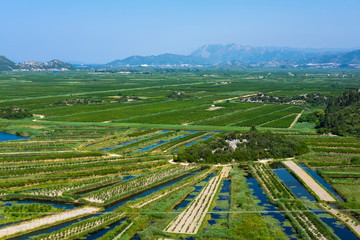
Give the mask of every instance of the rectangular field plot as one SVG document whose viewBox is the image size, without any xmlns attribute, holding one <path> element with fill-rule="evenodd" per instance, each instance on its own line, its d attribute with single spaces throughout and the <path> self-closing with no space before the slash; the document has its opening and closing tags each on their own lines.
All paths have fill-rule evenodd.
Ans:
<svg viewBox="0 0 360 240">
<path fill-rule="evenodd" d="M 43 115 L 46 117 L 52 117 L 68 115 L 84 113 L 101 111 L 113 109 L 120 109 L 126 107 L 134 107 L 138 105 L 146 104 L 146 102 L 127 102 L 125 103 L 112 103 L 90 104 L 80 104 L 68 106 L 66 105 L 61 105 L 57 106 L 38 109 L 34 109 L 33 112 L 39 114 Z"/>
<path fill-rule="evenodd" d="M 319 170 L 320 175 L 326 179 L 330 182 L 332 187 L 336 190 L 345 201 L 342 205 L 348 209 L 354 209 L 355 212 L 360 213 L 359 209 L 360 207 L 360 200 L 359 196 L 360 192 L 360 186 L 359 182 L 360 174 L 360 167 L 345 168 L 339 167 L 341 168 L 335 168 L 333 167 L 329 168 L 325 167 Z"/>
<path fill-rule="evenodd" d="M 291 113 L 301 111 L 300 108 L 287 105 L 278 105 L 274 104 L 270 105 L 262 105 L 258 104 L 256 105 L 251 105 L 254 107 L 247 109 L 242 110 L 244 111 L 239 111 L 232 114 L 229 114 L 215 118 L 202 121 L 196 124 L 199 125 L 210 125 L 223 126 L 227 125 L 244 126 L 248 126 L 259 125 L 277 118 L 291 114 Z"/>
<path fill-rule="evenodd" d="M 325 177 L 328 178 L 360 178 L 360 168 L 358 167 L 352 167 L 354 168 L 347 167 L 349 168 L 341 169 L 342 168 L 335 169 L 331 168 L 327 169 L 323 169 L 319 170 L 320 174 Z"/>
<path fill-rule="evenodd" d="M 348 153 L 355 154 L 360 154 L 360 148 L 355 148 L 331 147 L 313 147 L 312 150 L 316 152 L 320 152 L 335 153 L 339 153 L 350 154 Z"/>
<path fill-rule="evenodd" d="M 113 202 L 128 196 L 133 193 L 146 189 L 150 188 L 157 185 L 168 181 L 188 174 L 198 169 L 199 168 L 187 166 L 170 166 L 159 170 L 150 172 L 149 174 L 145 174 L 132 180 L 127 181 L 119 183 L 107 188 L 103 188 L 97 191 L 92 192 L 87 195 L 83 196 L 83 199 L 89 202 L 105 204 Z"/>
<path fill-rule="evenodd" d="M 291 161 L 283 161 L 283 163 L 295 173 L 298 177 L 302 179 L 302 180 L 319 198 L 321 200 L 329 202 L 334 202 L 336 201 L 334 197 L 332 196 L 318 183 L 306 172 L 298 165 L 295 162 Z"/>
<path fill-rule="evenodd" d="M 187 124 L 204 119 L 222 115 L 228 113 L 241 109 L 245 109 L 257 105 L 249 104 L 236 104 L 227 103 L 223 104 L 216 104 L 215 107 L 211 107 L 211 104 L 194 108 L 175 111 L 162 113 L 160 114 L 154 115 L 135 118 L 121 121 L 122 122 L 142 123 L 167 124 Z"/>
<path fill-rule="evenodd" d="M 76 217 L 93 214 L 101 210 L 99 209 L 101 208 L 93 207 L 85 207 L 81 208 L 78 208 L 74 210 L 68 211 L 54 215 L 38 219 L 31 221 L 24 222 L 20 224 L 16 225 L 12 225 L 8 227 L 0 229 L 0 238 L 2 238 L 28 231 L 31 231 L 35 229 L 43 228 L 49 225 L 65 221 Z"/>
<path fill-rule="evenodd" d="M 142 115 L 158 113 L 163 111 L 167 111 L 177 109 L 189 107 L 203 104 L 205 102 L 199 101 L 162 101 L 164 102 L 159 102 L 147 104 L 143 104 L 138 106 L 130 107 L 126 107 L 118 109 L 112 109 L 94 112 L 74 114 L 68 116 L 52 118 L 52 120 L 57 121 L 95 122 L 107 121 L 111 120 L 134 117 Z"/>
<path fill-rule="evenodd" d="M 329 138 L 325 138 L 318 137 L 314 138 L 308 138 L 303 140 L 309 145 L 318 147 L 345 148 L 360 148 L 360 140 L 355 138 L 335 138 L 333 137 Z"/>
<path fill-rule="evenodd" d="M 278 124 L 274 126 L 283 127 L 289 127 L 291 123 L 292 123 L 296 116 L 297 115 L 294 114 L 302 112 L 302 108 L 298 107 L 289 107 L 282 110 L 270 113 L 271 114 L 262 115 L 258 117 L 250 119 L 246 121 L 239 123 L 240 125 L 249 127 L 250 126 L 260 125 L 265 126 L 261 124 L 267 123 L 271 121 L 279 121 L 283 124 L 276 123 Z M 289 117 L 286 121 L 281 121 L 283 118 L 285 119 Z M 290 118 L 290 121 L 292 119 L 288 125 L 287 124 Z M 287 116 L 290 115 L 292 116 Z"/>
<path fill-rule="evenodd" d="M 264 127 L 281 128 L 286 128 L 290 127 L 290 126 L 294 121 L 297 115 L 295 114 L 291 114 L 291 115 L 283 117 L 277 120 L 269 122 L 261 126 Z"/>
<path fill-rule="evenodd" d="M 231 169 L 228 167 L 224 167 L 221 172 L 219 176 L 213 177 L 194 200 L 166 227 L 164 231 L 172 233 L 176 233 L 195 234 L 198 232 L 201 225 L 216 195 L 217 189 L 219 188 L 222 179 L 227 177 Z"/>
<path fill-rule="evenodd" d="M 263 110 L 267 108 L 267 106 L 266 105 L 258 104 L 254 104 L 252 105 L 248 105 L 241 111 L 237 111 L 233 113 L 217 117 L 206 119 L 202 121 L 195 123 L 195 125 L 201 125 L 220 126 L 231 125 L 239 121 L 247 119 L 249 117 L 251 117 L 259 115 Z"/>
</svg>

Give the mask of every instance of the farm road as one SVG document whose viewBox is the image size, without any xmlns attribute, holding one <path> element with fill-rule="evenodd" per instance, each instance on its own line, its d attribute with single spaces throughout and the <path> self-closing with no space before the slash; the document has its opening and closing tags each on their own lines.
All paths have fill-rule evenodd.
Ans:
<svg viewBox="0 0 360 240">
<path fill-rule="evenodd" d="M 100 209 L 95 207 L 82 207 L 84 208 L 79 208 L 74 210 L 63 212 L 59 214 L 49 216 L 42 218 L 24 222 L 19 224 L 13 225 L 0 229 L 0 238 L 17 234 L 23 232 L 28 232 L 32 230 L 38 229 L 48 225 L 59 223 L 79 216 L 92 214 L 97 212 L 101 210 Z"/>
<path fill-rule="evenodd" d="M 318 196 L 321 201 L 331 202 L 335 202 L 336 200 L 321 186 L 307 173 L 299 166 L 294 162 L 292 161 L 284 161 L 283 163 L 293 171 L 294 171 L 296 175 L 300 177 L 309 188 Z"/>
</svg>

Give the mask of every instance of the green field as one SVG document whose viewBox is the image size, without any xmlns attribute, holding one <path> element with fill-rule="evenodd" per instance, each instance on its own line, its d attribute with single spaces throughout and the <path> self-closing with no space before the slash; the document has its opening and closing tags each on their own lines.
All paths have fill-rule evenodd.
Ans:
<svg viewBox="0 0 360 240">
<path fill-rule="evenodd" d="M 304 143 L 305 154 L 296 156 L 293 161 L 304 164 L 319 174 L 343 199 L 332 204 L 344 214 L 359 221 L 360 167 L 360 139 L 354 136 L 338 136 L 317 131 L 316 122 L 307 122 L 302 119 L 326 108 L 327 102 L 314 103 L 313 99 L 303 102 L 273 102 L 251 101 L 251 96 L 295 97 L 313 92 L 332 100 L 347 90 L 353 90 L 360 86 L 360 73 L 356 70 L 290 70 L 295 76 L 289 76 L 287 69 L 222 69 L 204 68 L 176 68 L 167 70 L 152 68 L 135 68 L 128 74 L 81 70 L 56 73 L 46 72 L 0 72 L 0 108 L 8 118 L 0 118 L 0 131 L 29 137 L 16 141 L 0 141 L 0 240 L 2 225 L 41 218 L 48 214 L 68 211 L 67 207 L 98 207 L 100 212 L 89 217 L 64 220 L 69 223 L 66 227 L 47 232 L 42 227 L 30 231 L 40 230 L 33 239 L 85 239 L 95 233 L 98 239 L 132 239 L 137 233 L 141 239 L 185 239 L 192 236 L 196 239 L 342 239 L 322 217 L 335 218 L 325 214 L 319 215 L 314 210 L 320 210 L 320 202 L 310 190 L 315 200 L 309 201 L 296 196 L 294 189 L 290 187 L 273 172 L 272 159 L 265 159 L 265 163 L 258 162 L 260 156 L 266 156 L 270 150 L 266 147 L 262 148 L 267 140 L 263 138 L 246 146 L 259 152 L 248 161 L 228 160 L 231 170 L 228 176 L 221 178 L 222 165 L 205 163 L 208 152 L 218 154 L 219 158 L 227 159 L 223 152 L 234 153 L 226 139 L 212 141 L 220 136 L 231 135 L 244 137 L 249 129 L 270 135 L 267 131 L 281 135 L 270 139 L 291 139 L 292 150 L 297 142 Z M 197 232 L 193 234 L 166 232 L 165 228 L 188 206 L 199 196 L 208 196 L 201 191 L 216 178 L 221 179 Z M 208 144 L 215 150 L 198 149 L 199 162 L 190 164 L 174 162 L 184 149 L 194 156 L 190 146 L 204 146 Z M 280 152 L 272 152 L 276 167 L 281 165 Z M 26 110 L 32 114 L 24 118 L 19 117 L 19 109 Z M 245 143 L 248 139 L 233 139 L 235 147 Z M 19 232 L 8 237 L 18 238 L 25 233 Z M 334 220 L 338 226 L 348 229 L 343 223 Z M 40 205 L 30 205 L 27 201 L 33 201 Z M 294 157 L 286 152 L 282 156 Z M 218 133 L 234 131 L 238 133 Z M 14 112 L 6 114 L 9 109 Z"/>
</svg>

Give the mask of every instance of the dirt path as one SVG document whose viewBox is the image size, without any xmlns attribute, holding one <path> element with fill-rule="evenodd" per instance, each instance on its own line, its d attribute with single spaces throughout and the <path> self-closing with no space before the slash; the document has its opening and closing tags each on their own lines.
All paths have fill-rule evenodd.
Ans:
<svg viewBox="0 0 360 240">
<path fill-rule="evenodd" d="M 42 218 L 29 221 L 21 223 L 22 224 L 13 225 L 0 229 L 0 238 L 17 234 L 23 232 L 29 232 L 29 231 L 37 229 L 42 228 L 45 226 L 54 224 L 68 220 L 74 218 L 84 215 L 87 215 L 95 213 L 101 210 L 99 209 L 101 208 L 93 207 L 82 207 L 84 208 L 79 208 L 74 210 L 68 211 L 58 214 L 49 216 Z"/>
<path fill-rule="evenodd" d="M 306 172 L 299 166 L 294 162 L 292 161 L 283 161 L 283 163 L 293 171 L 294 171 L 296 175 L 300 177 L 309 188 L 318 196 L 321 201 L 331 202 L 335 202 L 336 200 L 319 184 Z"/>
<path fill-rule="evenodd" d="M 360 236 L 360 224 L 359 224 L 343 213 L 341 211 L 341 213 L 337 210 L 327 205 L 320 203 L 321 207 L 322 207 L 336 218 L 340 219 L 346 225 L 354 232 L 358 235 L 356 236 Z"/>
<path fill-rule="evenodd" d="M 302 112 L 299 113 L 289 127 L 290 130 L 296 123 L 301 116 L 304 111 L 303 109 Z"/>
<path fill-rule="evenodd" d="M 236 97 L 235 97 L 224 99 L 214 101 L 214 103 L 218 103 L 223 102 L 228 100 L 230 100 L 228 101 L 237 99 L 241 98 L 253 96 L 258 94 L 259 93 L 255 93 L 253 94 L 249 94 Z"/>
<path fill-rule="evenodd" d="M 185 184 L 171 190 L 157 196 L 141 204 L 134 205 L 133 207 L 136 208 L 140 208 L 163 197 L 171 193 L 176 191 L 181 188 L 182 188 L 189 184 L 187 183 L 185 183 Z"/>
<path fill-rule="evenodd" d="M 212 178 L 208 183 L 192 202 L 172 221 L 164 231 L 172 233 L 176 233 L 195 234 L 197 233 L 201 225 L 212 202 L 216 195 L 216 192 L 221 183 L 222 179 L 227 177 L 232 167 L 224 167 L 221 172 L 219 176 Z"/>
<path fill-rule="evenodd" d="M 120 240 L 121 236 L 135 223 L 133 222 L 131 222 L 121 233 L 116 236 L 113 240 Z"/>
</svg>

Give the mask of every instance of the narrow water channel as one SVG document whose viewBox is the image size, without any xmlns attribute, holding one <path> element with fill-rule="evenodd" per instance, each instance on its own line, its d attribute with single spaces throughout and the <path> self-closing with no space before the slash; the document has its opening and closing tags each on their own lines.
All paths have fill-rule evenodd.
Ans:
<svg viewBox="0 0 360 240">
<path fill-rule="evenodd" d="M 252 190 L 253 194 L 259 202 L 258 205 L 265 208 L 263 209 L 266 211 L 270 211 L 266 213 L 261 213 L 261 215 L 268 215 L 276 219 L 281 223 L 283 228 L 284 228 L 284 233 L 291 239 L 297 239 L 296 235 L 297 236 L 292 227 L 288 226 L 286 223 L 286 219 L 284 215 L 276 208 L 274 204 L 270 203 L 267 198 L 261 187 L 259 185 L 255 178 L 249 175 L 246 180 L 248 187 Z"/>
<path fill-rule="evenodd" d="M 1 132 L 0 133 L 0 142 L 2 141 L 6 141 L 21 140 L 29 140 L 29 137 L 25 137 L 14 134 L 7 133 Z"/>
<path fill-rule="evenodd" d="M 315 179 L 330 192 L 341 202 L 343 202 L 344 201 L 338 193 L 332 189 L 331 184 L 327 183 L 321 176 L 319 176 L 316 170 L 312 170 L 306 167 L 305 164 L 300 164 L 301 167 L 309 174 Z"/>
<path fill-rule="evenodd" d="M 206 136 L 197 141 L 192 142 L 185 144 L 185 147 L 189 147 L 189 146 L 199 143 L 200 141 L 204 141 L 211 138 L 213 135 L 209 135 L 207 136 Z M 172 151 L 179 151 L 179 149 L 175 149 Z"/>
<path fill-rule="evenodd" d="M 211 218 L 208 221 L 209 225 L 211 226 L 217 223 L 219 219 L 229 219 L 229 213 L 221 213 L 224 211 L 228 212 L 230 209 L 230 183 L 232 183 L 228 180 L 226 179 L 224 180 L 223 180 L 219 194 L 216 200 L 216 204 L 214 208 L 212 210 L 210 214 Z M 203 229 L 203 232 L 206 232 L 206 229 Z"/>
<path fill-rule="evenodd" d="M 95 232 L 83 239 L 84 240 L 94 240 L 99 238 L 103 236 L 107 233 L 111 231 L 116 228 L 116 227 L 121 225 L 126 219 L 127 218 L 124 218 L 112 224 L 106 228 L 101 229 Z"/>
<path fill-rule="evenodd" d="M 314 197 L 304 188 L 302 184 L 297 181 L 294 176 L 292 176 L 281 164 L 279 165 L 270 165 L 273 169 L 273 171 L 286 186 L 291 189 L 291 190 L 295 195 L 297 198 L 310 200 L 315 202 L 316 201 Z"/>
<path fill-rule="evenodd" d="M 335 235 L 337 235 L 340 239 L 349 240 L 355 240 L 359 239 L 357 237 L 352 231 L 339 221 L 335 219 L 324 211 L 317 211 L 316 214 L 322 221 L 334 230 Z"/>
<path fill-rule="evenodd" d="M 114 149 L 134 143 L 145 139 L 158 135 L 168 132 L 167 130 L 162 130 L 162 132 L 157 134 L 152 135 L 145 137 L 140 138 L 130 141 L 117 145 L 103 149 L 99 150 L 100 151 L 109 151 L 113 149 Z"/>
<path fill-rule="evenodd" d="M 58 225 L 45 229 L 34 232 L 21 236 L 22 237 L 11 238 L 11 240 L 26 240 L 31 239 L 31 237 L 42 234 L 47 234 L 67 227 L 75 223 L 104 213 L 105 212 L 110 212 L 127 203 L 127 202 L 135 200 L 139 198 L 144 197 L 165 187 L 171 186 L 172 185 L 184 179 L 185 178 L 189 177 L 198 173 L 199 172 L 194 172 L 181 177 L 163 184 L 153 188 L 147 190 L 134 196 L 130 197 L 108 207 L 106 207 L 105 211 L 97 214 L 92 215 L 82 218 L 68 222 Z M 101 230 L 93 234 L 100 234 Z M 94 235 L 92 234 L 87 237 Z M 103 230 L 106 231 L 106 229 Z"/>
<path fill-rule="evenodd" d="M 186 135 L 182 135 L 168 140 L 163 140 L 155 144 L 139 149 L 134 152 L 141 152 L 145 151 L 150 150 L 161 145 L 175 140 L 188 136 L 187 133 Z"/>
<path fill-rule="evenodd" d="M 316 201 L 305 188 L 284 168 L 277 164 L 274 165 L 271 165 L 275 174 L 284 182 L 286 186 L 290 188 L 295 195 L 295 196 L 299 198 L 303 198 L 307 199 L 311 201 Z M 317 209 L 308 208 L 311 210 L 316 210 L 315 213 L 323 222 L 333 229 L 335 234 L 341 239 L 358 239 L 354 233 L 345 225 L 328 214 L 324 211 L 320 211 Z M 305 167 L 304 169 L 312 176 L 322 184 L 325 182 L 321 177 L 317 175 L 316 171 L 312 171 Z M 327 184 L 329 188 L 333 191 L 330 184 Z M 303 165 L 300 166 L 304 167 Z"/>
<path fill-rule="evenodd" d="M 180 212 L 185 209 L 188 204 L 194 199 L 201 190 L 212 177 L 214 177 L 214 174 L 210 174 L 209 176 L 197 184 L 196 184 L 192 186 L 196 189 L 183 200 L 177 205 L 174 208 L 175 211 L 179 211 Z"/>
<path fill-rule="evenodd" d="M 139 198 L 145 197 L 153 193 L 162 189 L 162 188 L 170 186 L 186 178 L 194 175 L 198 173 L 199 172 L 195 172 L 181 177 L 176 179 L 160 185 L 149 189 L 140 193 L 137 194 L 137 195 L 124 199 L 117 203 L 115 203 L 107 207 L 106 208 L 104 212 L 110 212 L 127 203 L 127 202 L 135 200 Z"/>
</svg>

